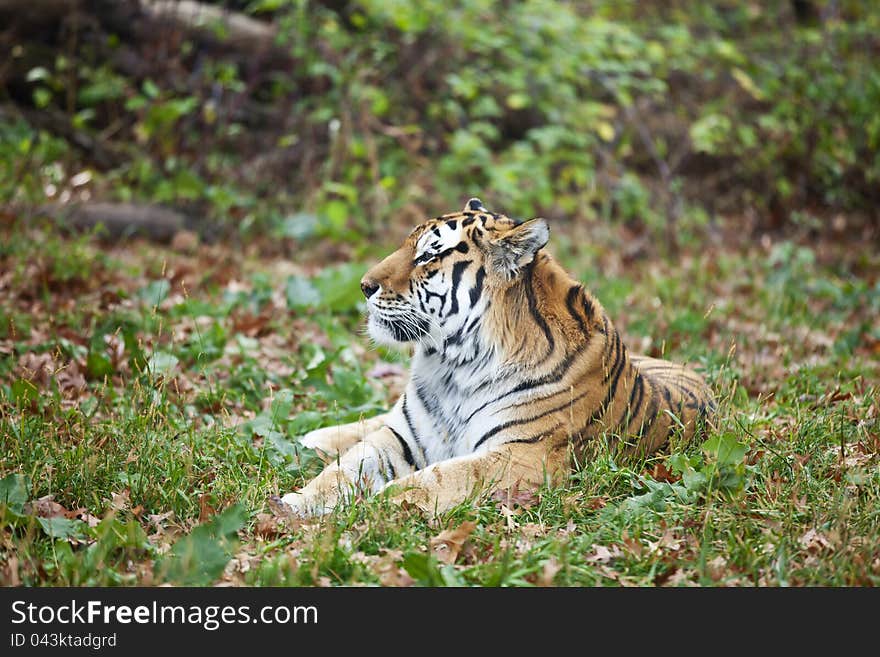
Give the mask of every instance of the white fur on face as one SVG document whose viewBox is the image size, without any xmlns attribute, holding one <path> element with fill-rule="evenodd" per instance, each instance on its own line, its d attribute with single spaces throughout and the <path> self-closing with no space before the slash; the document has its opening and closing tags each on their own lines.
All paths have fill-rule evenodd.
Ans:
<svg viewBox="0 0 880 657">
<path fill-rule="evenodd" d="M 371 339 L 379 345 L 390 346 L 400 346 L 401 342 L 397 340 L 386 325 L 379 321 L 376 317 L 377 312 L 371 303 L 371 299 L 367 299 L 368 313 L 367 331 Z"/>
<path fill-rule="evenodd" d="M 461 241 L 462 231 L 461 220 L 456 221 L 456 228 L 452 228 L 448 223 L 442 223 L 424 232 L 420 237 L 416 244 L 415 255 L 416 260 L 427 252 L 436 253 L 454 247 Z"/>
<path fill-rule="evenodd" d="M 381 289 L 367 300 L 368 315 L 367 332 L 376 343 L 388 346 L 399 346 L 409 340 L 404 339 L 386 324 L 384 320 L 390 320 L 398 324 L 410 322 L 412 326 L 427 324 L 437 326 L 437 317 L 452 302 L 446 298 L 450 281 L 448 273 L 442 271 L 428 281 L 424 281 L 423 286 L 429 293 L 427 300 L 409 299 L 409 304 L 399 301 L 383 299 Z M 414 258 L 419 267 L 419 258 L 426 258 L 457 246 L 462 239 L 463 231 L 460 221 L 456 221 L 455 228 L 444 222 L 433 226 L 422 234 L 416 244 Z M 401 319 L 402 315 L 420 315 L 422 319 Z M 406 312 L 401 306 L 411 305 L 410 312 Z M 436 342 L 438 335 L 429 338 Z"/>
</svg>

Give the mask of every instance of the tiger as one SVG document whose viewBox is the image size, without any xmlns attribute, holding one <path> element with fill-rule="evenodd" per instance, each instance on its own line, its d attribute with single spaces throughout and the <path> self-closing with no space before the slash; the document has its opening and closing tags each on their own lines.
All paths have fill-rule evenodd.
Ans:
<svg viewBox="0 0 880 657">
<path fill-rule="evenodd" d="M 487 210 L 478 198 L 471 198 L 462 211 L 432 218 L 413 229 L 401 247 L 366 272 L 360 283 L 367 307 L 367 332 L 376 344 L 413 349 L 407 386 L 389 412 L 355 423 L 318 429 L 303 436 L 300 443 L 323 457 L 327 467 L 304 487 L 280 498 L 288 513 L 302 517 L 319 516 L 366 495 L 386 492 L 396 502 L 406 502 L 428 513 L 439 514 L 493 489 L 559 484 L 588 453 L 590 444 L 601 438 L 627 453 L 651 454 L 667 446 L 672 436 L 687 441 L 705 431 L 715 409 L 712 392 L 701 376 L 680 364 L 630 353 L 601 303 L 544 249 L 549 240 L 549 225 L 543 217 L 521 221 Z"/>
</svg>

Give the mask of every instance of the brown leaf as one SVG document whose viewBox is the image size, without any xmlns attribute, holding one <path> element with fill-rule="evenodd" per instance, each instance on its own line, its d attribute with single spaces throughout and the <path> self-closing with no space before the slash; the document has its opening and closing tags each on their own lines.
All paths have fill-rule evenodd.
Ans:
<svg viewBox="0 0 880 657">
<path fill-rule="evenodd" d="M 693 587 L 699 585 L 691 579 L 691 575 L 681 568 L 677 568 L 674 573 L 666 579 L 664 586 L 675 586 L 679 587 L 684 586 Z"/>
<path fill-rule="evenodd" d="M 675 483 L 682 478 L 668 470 L 665 464 L 661 462 L 656 462 L 652 470 L 651 474 L 654 479 L 659 482 Z"/>
<path fill-rule="evenodd" d="M 254 533 L 258 536 L 265 538 L 272 538 L 283 533 L 279 520 L 275 515 L 266 513 L 258 513 L 255 519 L 255 524 Z"/>
<path fill-rule="evenodd" d="M 810 529 L 799 539 L 799 543 L 802 548 L 810 552 L 819 552 L 827 550 L 833 550 L 833 546 L 828 537 L 814 529 Z"/>
<path fill-rule="evenodd" d="M 254 315 L 249 313 L 242 313 L 234 316 L 232 321 L 234 331 L 241 333 L 249 337 L 256 337 L 264 334 L 271 315 L 264 313 L 258 315 Z"/>
<path fill-rule="evenodd" d="M 91 514 L 87 513 L 85 509 L 78 509 L 76 515 L 72 517 L 74 517 L 81 520 L 86 523 L 90 527 L 96 527 L 101 521 L 99 518 Z"/>
<path fill-rule="evenodd" d="M 2 577 L 0 577 L 0 582 L 2 582 L 3 586 L 14 587 L 22 586 L 19 574 L 19 560 L 14 554 L 10 554 L 7 559 L 2 569 Z"/>
<path fill-rule="evenodd" d="M 455 562 L 465 542 L 474 530 L 477 524 L 471 521 L 466 521 L 454 529 L 449 529 L 445 530 L 435 537 L 430 540 L 431 551 L 438 560 L 446 564 L 450 564 Z"/>
<path fill-rule="evenodd" d="M 87 390 L 87 385 L 86 380 L 77 362 L 73 361 L 63 368 L 56 374 L 55 379 L 59 389 L 66 398 L 75 399 Z"/>
<path fill-rule="evenodd" d="M 198 247 L 199 241 L 199 235 L 193 232 L 186 230 L 179 230 L 174 235 L 171 244 L 171 248 L 175 251 L 185 253 L 194 253 Z"/>
<path fill-rule="evenodd" d="M 520 488 L 521 482 L 517 481 L 512 487 L 502 489 L 498 489 L 493 492 L 492 497 L 498 502 L 509 507 L 518 506 L 522 508 L 528 508 L 534 505 L 538 500 L 536 493 L 537 489 L 533 488 Z"/>
<path fill-rule="evenodd" d="M 673 531 L 668 528 L 660 538 L 660 539 L 654 542 L 648 542 L 649 551 L 652 553 L 658 553 L 666 549 L 672 552 L 678 552 L 681 548 L 681 541 L 675 537 Z M 639 552 L 641 552 L 641 546 L 639 543 Z"/>
<path fill-rule="evenodd" d="M 556 575 L 562 568 L 555 556 L 551 556 L 548 560 L 544 562 L 541 574 L 536 581 L 536 585 L 542 587 L 550 587 L 554 585 L 554 579 Z"/>
<path fill-rule="evenodd" d="M 32 514 L 44 518 L 67 517 L 69 512 L 60 504 L 54 501 L 54 495 L 50 494 L 29 503 L 28 511 Z"/>
<path fill-rule="evenodd" d="M 629 536 L 628 532 L 624 529 L 621 539 L 624 546 L 631 554 L 637 557 L 641 556 L 643 547 L 640 541 Z"/>
<path fill-rule="evenodd" d="M 707 570 L 710 577 L 715 581 L 720 581 L 725 575 L 727 568 L 727 560 L 721 555 L 719 555 L 707 563 Z"/>
<path fill-rule="evenodd" d="M 592 563 L 609 563 L 623 554 L 622 550 L 616 545 L 612 545 L 610 548 L 602 545 L 592 544 L 593 552 L 585 558 L 586 561 Z"/>
<path fill-rule="evenodd" d="M 501 514 L 505 517 L 506 529 L 511 532 L 518 528 L 518 524 L 515 518 L 520 512 L 520 510 L 514 510 L 504 504 L 500 504 L 498 509 Z"/>
<path fill-rule="evenodd" d="M 607 505 L 608 498 L 602 496 L 598 496 L 589 499 L 585 503 L 586 508 L 593 510 L 597 510 L 603 508 Z"/>
<path fill-rule="evenodd" d="M 54 375 L 57 366 L 51 354 L 47 352 L 39 354 L 29 352 L 22 355 L 18 363 L 18 375 L 22 378 L 32 383 L 43 387 L 47 386 Z"/>
<path fill-rule="evenodd" d="M 374 557 L 370 567 L 377 575 L 382 586 L 391 587 L 411 587 L 414 583 L 413 578 L 399 565 L 403 558 L 403 552 L 399 550 L 389 550 L 379 557 Z"/>
<path fill-rule="evenodd" d="M 525 523 L 520 528 L 521 533 L 527 538 L 533 539 L 539 537 L 545 536 L 547 532 L 547 529 L 545 525 L 536 523 Z"/>
<path fill-rule="evenodd" d="M 216 510 L 209 502 L 209 494 L 203 492 L 199 497 L 199 505 L 200 509 L 199 518 L 199 523 L 205 522 L 215 515 L 216 515 Z"/>
<path fill-rule="evenodd" d="M 112 498 L 110 501 L 110 508 L 116 512 L 125 510 L 130 504 L 130 489 L 126 489 L 119 493 L 112 493 Z"/>
</svg>

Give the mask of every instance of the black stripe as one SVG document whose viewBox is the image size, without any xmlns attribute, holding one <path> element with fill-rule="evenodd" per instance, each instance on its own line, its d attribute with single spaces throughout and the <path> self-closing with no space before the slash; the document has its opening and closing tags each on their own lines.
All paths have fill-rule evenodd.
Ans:
<svg viewBox="0 0 880 657">
<path fill-rule="evenodd" d="M 399 442 L 403 451 L 403 455 L 405 460 L 410 467 L 416 468 L 416 464 L 409 446 L 400 434 L 391 427 L 386 425 Z"/>
<path fill-rule="evenodd" d="M 427 464 L 427 459 L 423 448 L 420 443 L 420 441 L 416 432 L 409 413 L 407 403 L 407 398 L 404 393 L 403 399 L 402 410 L 409 429 L 415 443 L 419 448 L 422 454 L 423 460 Z"/>
<path fill-rule="evenodd" d="M 569 312 L 580 328 L 582 333 L 587 334 L 588 332 L 586 325 L 580 315 L 576 312 L 575 305 L 578 294 L 582 289 L 579 284 L 571 287 L 566 298 L 566 306 Z"/>
<path fill-rule="evenodd" d="M 536 415 L 506 422 L 496 426 L 484 434 L 475 444 L 474 449 L 478 448 L 482 443 L 498 433 L 511 427 L 529 423 L 547 416 L 571 406 L 587 395 L 591 391 L 588 389 L 575 397 L 568 400 L 564 403 Z M 594 421 L 591 417 L 591 422 Z"/>
<path fill-rule="evenodd" d="M 608 368 L 602 381 L 607 382 L 611 376 L 613 371 L 618 367 L 622 357 L 623 351 L 620 339 L 619 332 L 615 329 L 610 343 L 609 358 L 613 352 L 614 356 L 614 361 L 611 365 L 607 359 L 603 365 Z"/>
<path fill-rule="evenodd" d="M 579 448 L 586 440 L 588 436 L 581 435 L 585 431 L 593 424 L 602 418 L 608 410 L 615 394 L 620 375 L 625 365 L 628 361 L 623 354 L 625 354 L 625 347 L 620 345 L 621 349 L 618 352 L 618 357 L 605 380 L 612 378 L 612 380 L 605 398 L 601 404 L 595 409 L 586 423 L 575 433 L 581 436 L 578 445 Z M 620 342 L 618 333 L 615 329 L 616 344 Z"/>
<path fill-rule="evenodd" d="M 471 308 L 474 307 L 482 294 L 483 284 L 486 272 L 484 267 L 480 266 L 476 273 L 475 285 L 469 290 Z"/>
<path fill-rule="evenodd" d="M 468 260 L 466 261 L 461 261 L 454 264 L 452 274 L 451 307 L 449 312 L 449 316 L 457 314 L 459 309 L 459 305 L 457 295 L 457 291 L 464 271 L 473 261 Z"/>
<path fill-rule="evenodd" d="M 616 394 L 616 390 L 620 376 L 624 368 L 624 365 L 628 362 L 625 354 L 626 350 L 624 345 L 620 342 L 619 333 L 615 330 L 616 341 L 618 345 L 618 357 L 615 365 L 616 371 L 614 374 L 606 399 L 605 406 L 608 407 L 608 406 Z"/>
<path fill-rule="evenodd" d="M 592 301 L 588 298 L 586 294 L 582 294 L 582 304 L 585 315 L 588 321 L 592 321 L 593 319 L 595 310 Z"/>
<path fill-rule="evenodd" d="M 391 479 L 397 479 L 396 470 L 390 458 L 383 450 L 379 450 L 379 456 L 382 462 L 383 468 L 386 472 L 390 471 Z"/>
<path fill-rule="evenodd" d="M 538 442 L 546 437 L 550 433 L 552 433 L 552 431 L 548 432 L 543 432 L 535 436 L 528 438 L 517 439 L 509 441 L 502 444 L 511 444 L 518 443 L 533 444 Z M 558 428 L 559 424 L 555 427 Z"/>
<path fill-rule="evenodd" d="M 582 343 L 574 352 L 567 354 L 561 362 L 549 373 L 541 377 L 522 382 L 510 390 L 491 400 L 486 402 L 472 412 L 465 421 L 470 421 L 474 416 L 488 406 L 514 394 L 536 387 L 559 382 L 564 378 L 588 345 L 588 343 Z M 557 394 L 568 391 L 567 389 L 553 392 L 541 399 L 547 399 Z M 512 407 L 535 403 L 535 399 L 530 400 L 516 404 Z"/>
<path fill-rule="evenodd" d="M 638 441 L 644 437 L 646 431 L 650 431 L 651 428 L 656 419 L 660 409 L 657 398 L 656 393 L 652 388 L 650 401 L 643 420 L 641 424 L 638 432 L 635 436 L 635 440 Z"/>
<path fill-rule="evenodd" d="M 462 221 L 462 226 L 463 228 L 468 226 L 472 224 L 476 221 L 476 217 L 474 216 L 469 216 Z"/>
<path fill-rule="evenodd" d="M 416 385 L 416 395 L 422 405 L 428 414 L 433 417 L 437 417 L 438 411 L 436 404 L 430 403 L 426 398 L 423 390 L 420 386 Z"/>
<path fill-rule="evenodd" d="M 457 228 L 457 220 L 453 219 L 448 221 L 447 224 L 453 231 Z"/>
<path fill-rule="evenodd" d="M 633 388 L 628 405 L 629 417 L 628 417 L 626 426 L 624 429 L 624 433 L 628 431 L 633 418 L 637 416 L 642 404 L 644 393 L 644 382 L 641 374 L 637 373 L 634 380 Z M 633 398 L 638 388 L 638 398 L 634 405 Z"/>
<path fill-rule="evenodd" d="M 534 320 L 543 332 L 548 344 L 547 356 L 552 353 L 555 347 L 555 342 L 550 328 L 545 319 L 539 313 L 537 307 L 537 301 L 534 290 L 534 280 L 533 282 L 535 261 L 534 260 L 527 265 L 525 283 L 526 293 L 530 312 Z"/>
<path fill-rule="evenodd" d="M 625 420 L 627 421 L 627 426 L 632 416 L 632 409 L 634 398 L 636 393 L 636 389 L 640 384 L 640 380 L 637 374 L 633 381 L 628 401 L 624 406 L 617 421 L 613 423 L 610 427 L 612 430 L 617 431 L 622 427 Z M 632 368 L 630 364 L 629 374 L 632 374 Z"/>
</svg>

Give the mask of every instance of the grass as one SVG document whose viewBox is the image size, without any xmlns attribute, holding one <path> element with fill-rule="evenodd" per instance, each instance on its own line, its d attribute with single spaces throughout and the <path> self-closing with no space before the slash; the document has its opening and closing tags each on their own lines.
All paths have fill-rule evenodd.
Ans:
<svg viewBox="0 0 880 657">
<path fill-rule="evenodd" d="M 349 585 L 875 585 L 880 583 L 880 413 L 877 377 L 880 346 L 880 258 L 844 243 L 820 242 L 813 248 L 785 240 L 755 246 L 731 239 L 683 244 L 685 256 L 668 260 L 648 251 L 624 256 L 615 228 L 558 226 L 550 247 L 606 304 L 633 349 L 702 367 L 722 403 L 710 440 L 636 463 L 619 463 L 603 445 L 563 487 L 472 500 L 435 521 L 377 497 L 313 522 L 293 522 L 274 514 L 268 497 L 295 489 L 320 468 L 313 454 L 297 445 L 296 436 L 318 426 L 352 420 L 387 407 L 402 386 L 405 357 L 368 350 L 360 332 L 359 265 L 324 266 L 320 243 L 292 259 L 258 257 L 260 250 L 204 246 L 191 256 L 137 242 L 112 247 L 7 220 L 0 243 L 0 501 L 0 583 L 7 585 L 119 585 L 150 584 Z M 363 255 L 365 264 L 386 247 Z"/>
</svg>

